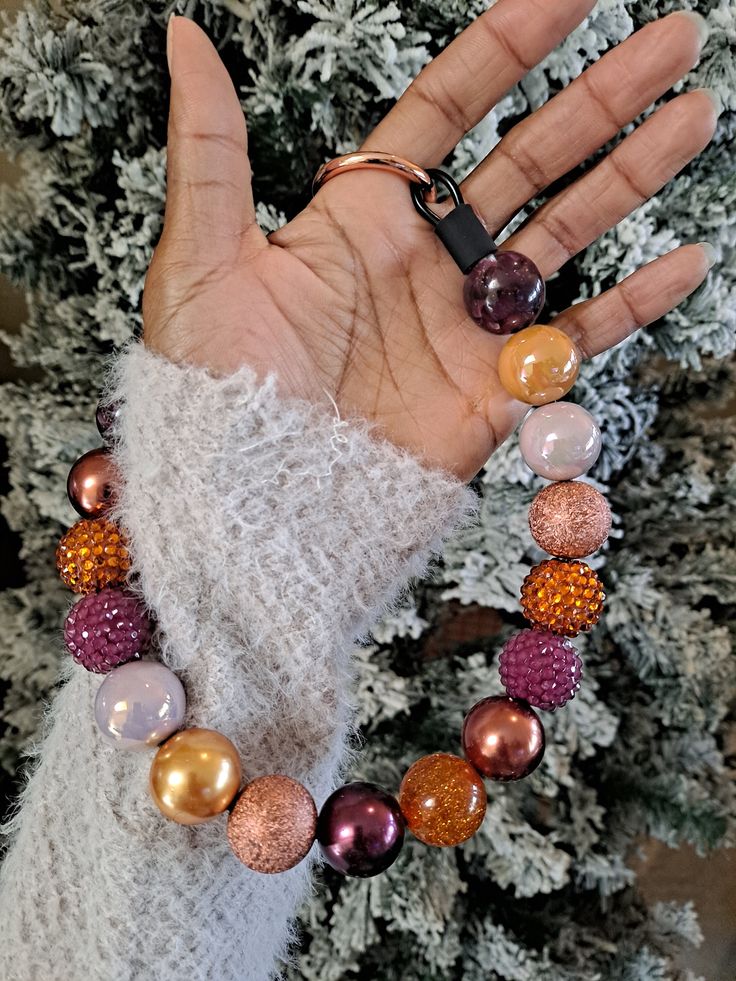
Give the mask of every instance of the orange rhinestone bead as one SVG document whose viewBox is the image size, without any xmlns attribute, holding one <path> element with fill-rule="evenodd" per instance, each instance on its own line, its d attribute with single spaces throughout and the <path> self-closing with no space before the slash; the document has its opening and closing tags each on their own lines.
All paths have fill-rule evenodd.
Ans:
<svg viewBox="0 0 736 981">
<path fill-rule="evenodd" d="M 479 828 L 485 815 L 487 799 L 482 777 L 464 760 L 451 754 L 436 753 L 417 760 L 407 771 L 402 781 L 399 794 L 399 803 L 408 827 L 418 839 L 428 845 L 443 846 L 458 845 L 472 836 Z"/>
<path fill-rule="evenodd" d="M 124 582 L 130 566 L 130 558 L 125 538 L 114 523 L 104 518 L 93 520 L 83 519 L 75 523 L 65 534 L 60 541 L 56 551 L 57 568 L 65 585 L 75 593 L 89 594 Z"/>
<path fill-rule="evenodd" d="M 536 406 L 543 405 L 562 398 L 572 387 L 578 375 L 580 364 L 580 355 L 573 341 L 562 331 L 550 325 L 534 325 L 512 336 L 501 350 L 498 361 L 499 378 L 506 391 L 515 399 Z"/>
<path fill-rule="evenodd" d="M 552 559 L 544 561 L 533 568 L 524 580 L 521 592 L 521 604 L 526 618 L 536 627 L 543 628 L 568 637 L 574 637 L 581 631 L 588 631 L 598 622 L 603 610 L 605 595 L 602 583 L 596 573 L 584 562 Z"/>
</svg>

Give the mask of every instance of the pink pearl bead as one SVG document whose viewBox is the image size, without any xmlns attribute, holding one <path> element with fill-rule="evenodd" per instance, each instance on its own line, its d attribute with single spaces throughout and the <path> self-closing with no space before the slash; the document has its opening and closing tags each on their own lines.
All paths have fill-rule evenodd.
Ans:
<svg viewBox="0 0 736 981">
<path fill-rule="evenodd" d="M 186 697 L 182 683 L 174 673 L 160 661 L 131 661 L 117 667 L 108 673 L 97 691 L 94 712 L 99 729 L 106 741 L 117 747 L 135 750 L 144 750 L 159 744 L 183 726 L 186 712 Z"/>
<path fill-rule="evenodd" d="M 556 481 L 570 480 L 580 476 L 590 469 L 598 458 L 601 447 L 601 433 L 592 416 L 582 406 L 565 402 L 555 402 L 532 411 L 526 418 L 521 428 L 519 438 L 521 454 L 527 465 L 539 476 Z"/>
</svg>

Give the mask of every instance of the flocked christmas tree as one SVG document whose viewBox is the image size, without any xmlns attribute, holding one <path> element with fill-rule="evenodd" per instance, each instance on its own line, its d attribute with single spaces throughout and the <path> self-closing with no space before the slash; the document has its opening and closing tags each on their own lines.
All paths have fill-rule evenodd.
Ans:
<svg viewBox="0 0 736 981">
<path fill-rule="evenodd" d="M 395 867 L 374 881 L 340 880 L 326 873 L 304 918 L 304 945 L 289 976 L 322 981 L 355 978 L 541 981 L 602 978 L 644 980 L 679 977 L 671 959 L 682 945 L 700 938 L 692 909 L 661 905 L 647 911 L 638 899 L 627 859 L 641 834 L 707 848 L 731 841 L 733 804 L 724 776 L 723 725 L 736 677 L 729 609 L 736 598 L 732 513 L 736 504 L 736 423 L 726 407 L 735 372 L 727 360 L 736 343 L 736 175 L 732 152 L 736 119 L 736 6 L 728 1 L 601 0 L 589 18 L 463 141 L 450 165 L 460 175 L 481 158 L 513 121 L 534 109 L 609 47 L 647 21 L 684 4 L 705 13 L 712 33 L 702 59 L 684 85 L 714 87 L 725 107 L 713 145 L 658 196 L 588 249 L 549 283 L 549 313 L 606 288 L 641 264 L 685 241 L 709 240 L 719 258 L 704 287 L 667 319 L 585 367 L 573 394 L 603 423 L 605 452 L 590 477 L 608 495 L 615 513 L 615 535 L 595 562 L 611 596 L 603 623 L 580 647 L 587 668 L 584 688 L 563 712 L 545 716 L 549 747 L 540 769 L 525 783 L 491 787 L 488 814 L 480 835 L 458 850 L 427 849 L 410 840 Z M 143 275 L 161 227 L 167 92 L 163 29 L 172 4 L 139 0 L 68 0 L 60 5 L 34 2 L 6 24 L 0 61 L 2 147 L 20 155 L 24 177 L 1 201 L 0 267 L 28 290 L 29 322 L 8 343 L 17 366 L 34 368 L 37 381 L 4 386 L 0 424 L 7 437 L 10 483 L 1 511 L 20 539 L 26 584 L 0 595 L 0 683 L 5 690 L 0 763 L 11 776 L 40 726 L 42 700 L 53 688 L 62 651 L 60 624 L 69 598 L 55 577 L 52 549 L 73 516 L 62 494 L 68 465 L 95 441 L 91 421 L 104 359 L 139 327 Z M 322 159 L 353 147 L 433 53 L 487 5 L 479 0 L 188 0 L 175 8 L 207 26 L 236 81 L 248 119 L 261 224 L 271 230 L 303 204 L 310 177 Z M 355 772 L 395 790 L 405 767 L 424 752 L 456 747 L 463 710 L 482 695 L 501 691 L 494 658 L 505 636 L 521 625 L 517 591 L 530 563 L 538 559 L 525 519 L 536 486 L 511 439 L 476 482 L 483 497 L 481 523 L 454 542 L 431 583 L 421 585 L 375 632 L 373 645 L 360 654 L 359 706 L 365 741 Z"/>
</svg>

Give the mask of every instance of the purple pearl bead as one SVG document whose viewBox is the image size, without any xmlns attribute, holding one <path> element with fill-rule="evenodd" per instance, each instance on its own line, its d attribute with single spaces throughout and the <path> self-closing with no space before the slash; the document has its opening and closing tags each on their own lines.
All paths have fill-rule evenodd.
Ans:
<svg viewBox="0 0 736 981">
<path fill-rule="evenodd" d="M 381 873 L 395 862 L 403 844 L 405 823 L 397 799 L 372 783 L 355 782 L 339 788 L 331 795 L 322 807 L 317 826 L 317 839 L 326 860 L 334 869 L 346 875 L 365 878 Z"/>
<path fill-rule="evenodd" d="M 115 746 L 135 750 L 143 750 L 159 744 L 183 726 L 186 708 L 186 700 L 183 686 L 177 676 L 162 663 L 153 661 L 133 661 L 116 668 L 108 674 L 98 690 L 95 702 L 95 717 L 103 737 Z"/>
<path fill-rule="evenodd" d="M 110 403 L 99 402 L 96 411 L 96 423 L 98 430 L 103 437 L 106 437 L 111 429 L 118 419 L 120 411 L 120 405 L 114 402 Z"/>
<path fill-rule="evenodd" d="M 96 673 L 106 673 L 116 666 L 141 656 L 146 651 L 151 635 L 151 624 L 141 603 L 122 589 L 110 588 L 86 596 L 74 605 L 68 613 L 64 628 L 65 643 L 75 662 Z"/>
<path fill-rule="evenodd" d="M 537 267 L 527 256 L 514 251 L 492 253 L 479 261 L 466 277 L 464 288 L 464 302 L 469 315 L 484 329 L 495 334 L 510 334 L 530 325 L 536 320 L 544 304 L 545 296 L 545 284 Z"/>
</svg>

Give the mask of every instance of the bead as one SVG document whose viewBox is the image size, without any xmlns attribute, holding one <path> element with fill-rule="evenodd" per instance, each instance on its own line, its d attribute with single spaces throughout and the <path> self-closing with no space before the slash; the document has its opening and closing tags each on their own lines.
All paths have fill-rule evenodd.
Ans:
<svg viewBox="0 0 736 981">
<path fill-rule="evenodd" d="M 279 873 L 294 867 L 307 855 L 315 838 L 317 819 L 316 807 L 312 797 L 303 785 L 287 776 L 270 775 L 254 779 L 242 792 L 229 816 L 227 834 L 231 848 L 238 859 L 252 870 L 263 873 Z"/>
<path fill-rule="evenodd" d="M 525 617 L 534 625 L 573 638 L 581 631 L 588 631 L 598 622 L 603 610 L 605 594 L 601 581 L 595 572 L 584 562 L 549 559 L 532 568 L 523 583 L 521 593 L 521 604 Z"/>
<path fill-rule="evenodd" d="M 535 325 L 508 340 L 501 350 L 498 361 L 498 371 L 501 384 L 514 399 L 533 405 L 542 405 L 562 398 L 572 387 L 578 375 L 580 364 L 580 356 L 573 342 L 563 331 L 548 325 Z"/>
<path fill-rule="evenodd" d="M 227 809 L 238 791 L 241 781 L 241 765 L 236 748 L 230 740 L 216 731 L 200 728 L 189 728 L 176 733 L 161 746 L 155 756 L 150 770 L 150 789 L 154 802 L 166 817 L 182 825 L 194 825 L 208 821 Z"/>
<path fill-rule="evenodd" d="M 98 689 L 95 701 L 95 716 L 98 727 L 106 741 L 119 748 L 135 750 L 144 750 L 160 744 L 184 725 L 186 706 L 185 691 L 179 678 L 165 665 L 156 661 L 131 661 L 110 671 Z"/>
<path fill-rule="evenodd" d="M 540 709 L 553 711 L 570 701 L 579 689 L 582 676 L 582 663 L 574 646 L 566 639 L 548 631 L 526 629 L 512 636 L 502 648 L 499 658 L 499 671 L 502 682 L 511 697 L 524 700 Z"/>
<path fill-rule="evenodd" d="M 120 415 L 120 405 L 115 402 L 99 402 L 96 411 L 96 422 L 97 428 L 101 436 L 107 438 L 110 434 L 112 428 L 118 420 Z"/>
<path fill-rule="evenodd" d="M 338 788 L 325 802 L 320 812 L 317 825 L 317 839 L 324 858 L 331 867 L 344 875 L 365 878 L 377 875 L 393 864 L 401 850 L 404 839 L 405 822 L 398 803 L 394 797 L 376 785 L 364 782 L 354 782 Z"/>
<path fill-rule="evenodd" d="M 408 827 L 417 838 L 426 844 L 438 846 L 455 846 L 470 838 L 479 828 L 485 815 L 487 799 L 481 776 L 464 760 L 448 753 L 436 753 L 419 759 L 406 772 L 400 787 L 399 802 Z"/>
<path fill-rule="evenodd" d="M 73 592 L 86 594 L 101 590 L 109 586 L 117 586 L 122 584 L 130 567 L 130 559 L 125 538 L 115 524 L 104 518 L 94 520 L 82 519 L 75 523 L 62 537 L 56 551 L 57 567 L 62 580 Z"/>
<path fill-rule="evenodd" d="M 99 517 L 109 510 L 114 502 L 114 489 L 116 478 L 116 473 L 112 458 L 106 449 L 98 448 L 86 453 L 75 462 L 69 473 L 67 483 L 67 493 L 71 504 L 82 517 L 91 518 Z"/>
<path fill-rule="evenodd" d="M 582 558 L 598 550 L 607 539 L 611 526 L 611 510 L 604 496 L 589 484 L 577 481 L 564 481 L 551 484 L 539 492 L 533 501 L 529 513 L 529 523 L 531 533 L 538 546 L 552 555 L 567 558 Z"/>
<path fill-rule="evenodd" d="M 512 251 L 501 251 L 487 256 L 476 263 L 466 278 L 464 285 L 464 298 L 466 309 L 473 320 L 486 330 L 494 334 L 509 334 L 528 326 L 536 320 L 544 304 L 545 296 L 545 283 L 537 267 L 526 255 Z"/>
<path fill-rule="evenodd" d="M 462 733 L 463 750 L 469 763 L 483 776 L 500 781 L 516 780 L 527 776 L 535 770 L 541 761 L 545 750 L 545 733 L 540 719 L 525 701 L 503 696 L 493 696 L 482 699 L 472 707 L 465 718 Z"/>
<path fill-rule="evenodd" d="M 65 621 L 64 632 L 65 643 L 75 662 L 96 673 L 106 673 L 116 666 L 139 657 L 145 652 L 150 641 L 151 626 L 142 604 L 135 598 L 121 589 L 111 588 L 98 593 L 85 596 L 72 607 Z"/>
<path fill-rule="evenodd" d="M 601 433 L 592 416 L 581 406 L 565 401 L 534 410 L 525 419 L 519 434 L 519 443 L 522 457 L 529 468 L 541 477 L 557 481 L 569 480 L 580 476 L 589 470 L 597 460 L 601 450 Z"/>
</svg>

